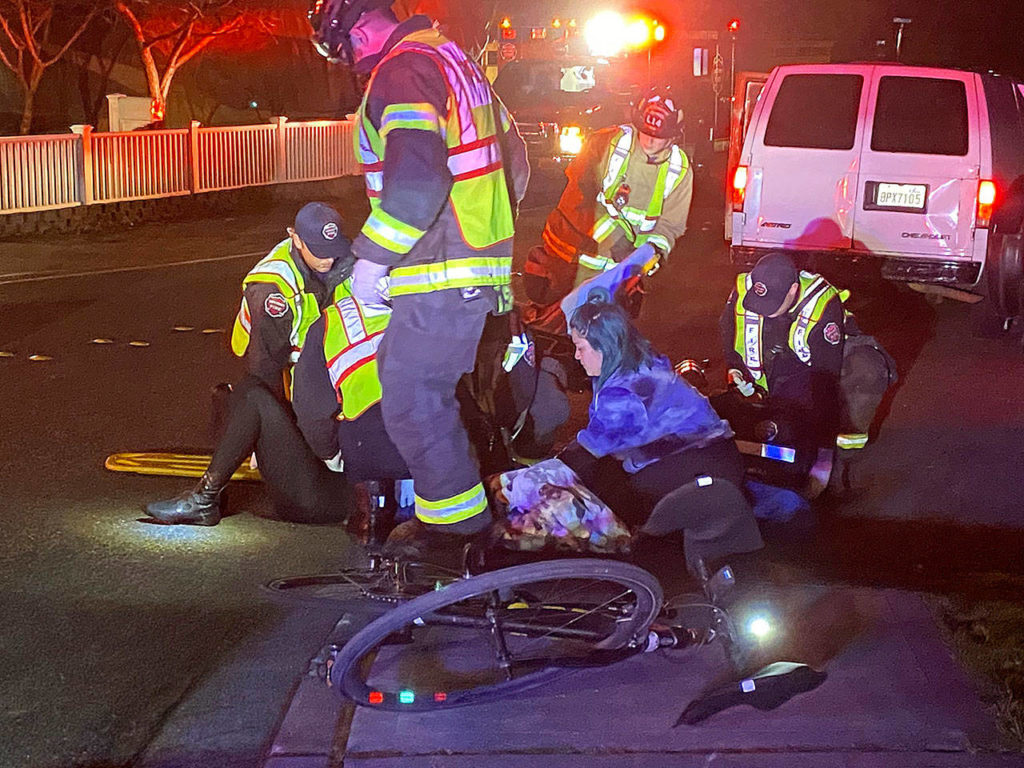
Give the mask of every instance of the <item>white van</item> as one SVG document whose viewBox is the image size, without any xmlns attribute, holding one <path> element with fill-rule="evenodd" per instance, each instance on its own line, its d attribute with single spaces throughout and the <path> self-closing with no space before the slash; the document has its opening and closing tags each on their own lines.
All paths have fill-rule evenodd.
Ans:
<svg viewBox="0 0 1024 768">
<path fill-rule="evenodd" d="M 737 165 L 731 172 L 731 255 L 735 264 L 751 265 L 768 250 L 786 249 L 804 264 L 820 263 L 822 255 L 838 260 L 838 270 L 872 261 L 886 279 L 988 292 L 996 312 L 1006 319 L 1024 314 L 1024 247 L 1024 84 L 997 75 L 884 63 L 781 66 L 771 71 L 749 119 Z"/>
</svg>

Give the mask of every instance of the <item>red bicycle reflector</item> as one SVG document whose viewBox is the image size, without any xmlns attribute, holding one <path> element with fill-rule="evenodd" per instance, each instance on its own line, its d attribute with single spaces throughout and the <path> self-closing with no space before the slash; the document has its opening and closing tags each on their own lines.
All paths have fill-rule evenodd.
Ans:
<svg viewBox="0 0 1024 768">
<path fill-rule="evenodd" d="M 379 704 L 383 703 L 384 697 L 383 693 L 379 691 L 371 691 L 368 697 L 369 704 Z"/>
<path fill-rule="evenodd" d="M 997 189 L 995 183 L 990 180 L 980 180 L 977 196 L 977 213 L 976 218 L 978 227 L 988 227 L 990 223 L 995 207 L 997 195 Z"/>
<path fill-rule="evenodd" d="M 731 195 L 733 210 L 737 212 L 742 212 L 745 200 L 745 195 L 748 179 L 748 170 L 747 166 L 741 165 L 735 169 L 732 180 Z"/>
<path fill-rule="evenodd" d="M 434 692 L 434 701 L 438 703 L 444 703 L 447 699 L 447 694 L 444 692 Z"/>
</svg>

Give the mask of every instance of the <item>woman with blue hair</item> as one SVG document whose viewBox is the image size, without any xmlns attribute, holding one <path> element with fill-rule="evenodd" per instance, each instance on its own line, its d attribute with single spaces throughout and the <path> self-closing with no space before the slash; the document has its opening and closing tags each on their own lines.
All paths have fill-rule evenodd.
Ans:
<svg viewBox="0 0 1024 768">
<path fill-rule="evenodd" d="M 743 486 L 743 464 L 728 423 L 719 417 L 706 398 L 676 374 L 667 358 L 657 353 L 631 323 L 625 311 L 616 304 L 588 302 L 571 314 L 569 327 L 577 358 L 594 384 L 588 424 L 559 456 L 585 483 L 626 522 L 636 526 L 644 523 L 658 501 L 682 486 L 727 481 L 740 490 Z M 701 527 L 694 539 L 712 543 L 707 551 L 720 555 L 751 551 L 763 545 L 752 511 L 737 492 L 738 503 L 712 509 L 698 503 L 679 511 L 678 529 L 691 533 Z"/>
</svg>

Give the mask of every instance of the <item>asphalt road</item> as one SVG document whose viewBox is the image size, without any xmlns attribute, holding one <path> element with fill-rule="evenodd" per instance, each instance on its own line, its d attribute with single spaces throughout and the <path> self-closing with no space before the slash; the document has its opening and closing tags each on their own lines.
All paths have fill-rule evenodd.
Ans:
<svg viewBox="0 0 1024 768">
<path fill-rule="evenodd" d="M 255 765 L 307 660 L 336 617 L 312 611 L 284 609 L 262 598 L 257 585 L 276 575 L 323 569 L 358 557 L 340 528 L 301 526 L 274 521 L 256 486 L 234 494 L 233 507 L 245 511 L 210 529 L 153 526 L 139 521 L 141 503 L 183 491 L 190 482 L 112 474 L 102 468 L 104 456 L 116 451 L 205 445 L 210 387 L 239 371 L 226 346 L 243 273 L 282 236 L 296 205 L 285 202 L 225 219 L 150 225 L 103 236 L 0 243 L 0 353 L 0 396 L 4 405 L 0 435 L 2 630 L 0 634 L 0 766 Z M 859 489 L 828 512 L 807 557 L 819 566 L 857 580 L 928 585 L 978 571 L 1021 572 L 1024 410 L 1018 404 L 1024 364 L 1019 337 L 977 338 L 966 307 L 950 303 L 934 306 L 916 293 L 873 287 L 857 292 L 854 306 L 865 327 L 879 336 L 899 361 L 903 380 L 887 407 L 876 444 L 855 477 Z M 716 321 L 733 276 L 720 235 L 720 207 L 697 206 L 685 242 L 654 281 L 639 324 L 668 355 L 712 358 L 712 376 L 723 376 Z M 539 179 L 523 213 L 519 255 L 537 238 L 558 181 Z M 336 202 L 357 227 L 366 203 L 355 193 Z M 96 274 L 60 279 L 60 273 L 96 270 Z"/>
</svg>

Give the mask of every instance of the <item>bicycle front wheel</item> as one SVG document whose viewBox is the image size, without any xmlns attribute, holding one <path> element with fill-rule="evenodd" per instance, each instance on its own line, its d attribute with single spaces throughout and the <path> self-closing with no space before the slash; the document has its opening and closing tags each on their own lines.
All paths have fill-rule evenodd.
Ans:
<svg viewBox="0 0 1024 768">
<path fill-rule="evenodd" d="M 662 606 L 662 589 L 653 575 L 636 566 L 609 560 L 581 559 L 540 562 L 508 568 L 458 581 L 395 607 L 363 628 L 338 653 L 330 673 L 331 682 L 341 694 L 360 705 L 396 711 L 423 711 L 478 703 L 536 687 L 566 669 L 607 664 L 629 656 L 644 647 L 648 628 Z"/>
</svg>

